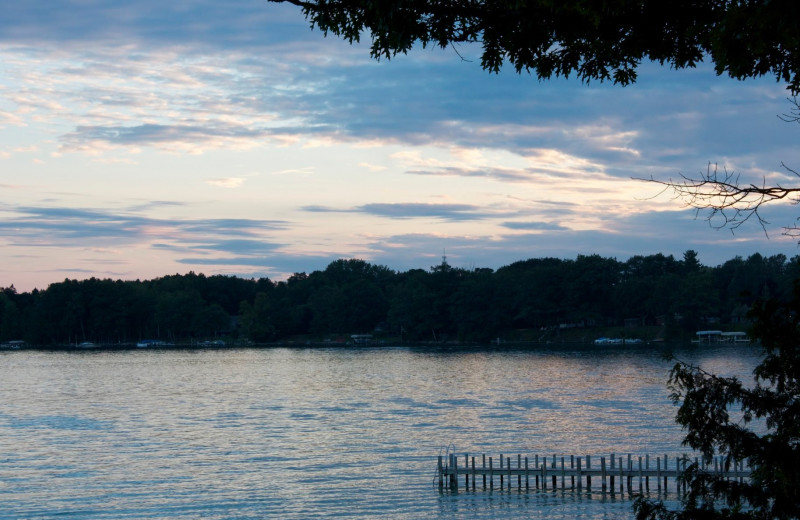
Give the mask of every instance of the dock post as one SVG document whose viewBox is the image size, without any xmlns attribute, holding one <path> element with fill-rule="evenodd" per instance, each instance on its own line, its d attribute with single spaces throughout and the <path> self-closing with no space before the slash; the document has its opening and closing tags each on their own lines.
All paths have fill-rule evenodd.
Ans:
<svg viewBox="0 0 800 520">
<path fill-rule="evenodd" d="M 486 489 L 487 480 L 486 477 L 486 454 L 483 454 L 482 459 L 482 467 L 483 471 L 482 473 L 483 485 L 483 489 Z"/>
<path fill-rule="evenodd" d="M 606 470 L 606 461 L 604 456 L 601 456 L 600 460 L 601 464 L 601 488 L 603 493 L 607 492 L 607 488 L 606 477 L 607 477 Z"/>
<path fill-rule="evenodd" d="M 632 492 L 632 477 L 633 469 L 632 458 L 631 454 L 628 454 L 628 467 L 627 482 L 627 486 L 629 494 Z"/>
<path fill-rule="evenodd" d="M 575 475 L 573 469 L 574 471 L 575 465 L 575 456 L 571 454 L 570 459 L 571 479 L 571 488 L 574 489 L 575 487 Z"/>
<path fill-rule="evenodd" d="M 615 478 L 614 474 L 615 466 L 615 454 L 611 452 L 610 457 L 610 489 L 612 494 L 614 493 L 615 487 Z"/>
<path fill-rule="evenodd" d="M 546 456 L 544 456 L 541 468 L 542 478 L 542 488 L 546 490 L 547 488 L 547 467 Z"/>
<path fill-rule="evenodd" d="M 512 460 L 510 456 L 508 456 L 506 461 L 507 465 L 508 481 L 508 489 L 510 492 L 512 485 L 512 481 L 511 470 Z"/>
<path fill-rule="evenodd" d="M 437 466 L 438 476 L 438 481 L 439 489 L 442 490 L 443 488 L 443 482 L 444 472 L 443 463 L 443 459 L 442 455 L 439 455 L 438 458 Z"/>
<path fill-rule="evenodd" d="M 582 490 L 582 467 L 581 469 L 582 464 L 580 455 L 577 458 L 577 486 L 578 490 Z"/>
<path fill-rule="evenodd" d="M 451 465 L 452 469 L 450 477 L 450 488 L 457 491 L 458 487 L 457 476 L 458 474 L 457 457 L 454 453 L 450 455 L 451 459 Z"/>
<path fill-rule="evenodd" d="M 562 490 L 566 489 L 565 480 L 565 474 L 566 476 L 565 467 L 565 458 L 563 455 L 561 458 L 561 482 Z"/>
<path fill-rule="evenodd" d="M 657 459 L 657 488 L 659 495 L 661 492 L 661 460 L 659 456 Z"/>
<path fill-rule="evenodd" d="M 587 481 L 587 490 L 591 491 L 591 474 L 587 472 L 591 469 L 591 457 L 590 455 L 586 455 L 586 465 L 587 475 L 586 479 Z"/>
<path fill-rule="evenodd" d="M 525 464 L 525 485 L 527 491 L 529 488 L 529 460 L 527 456 L 526 456 L 524 460 Z"/>
<path fill-rule="evenodd" d="M 465 473 L 464 471 L 465 479 L 465 490 L 468 491 L 469 489 L 470 476 L 468 471 L 469 469 L 469 458 L 468 453 L 464 453 L 464 465 Z"/>
<path fill-rule="evenodd" d="M 517 464 L 518 470 L 522 468 L 521 459 L 521 454 L 518 454 Z M 521 473 L 518 473 L 518 489 L 522 489 L 522 485 L 521 482 L 522 477 Z"/>
<path fill-rule="evenodd" d="M 475 457 L 473 456 L 471 460 L 472 466 L 472 490 L 475 491 L 476 485 L 476 474 L 475 461 Z"/>
<path fill-rule="evenodd" d="M 552 458 L 552 460 L 551 467 L 553 471 L 552 478 L 552 486 L 555 491 L 557 488 L 557 459 L 555 453 Z"/>
<path fill-rule="evenodd" d="M 489 481 L 490 489 L 493 489 L 493 463 L 492 458 L 493 457 L 489 456 Z"/>
<path fill-rule="evenodd" d="M 643 475 L 642 468 L 643 470 L 642 462 L 642 458 L 640 455 L 638 458 L 638 462 L 639 484 L 639 491 L 641 494 L 643 487 Z"/>
<path fill-rule="evenodd" d="M 504 458 L 502 454 L 500 454 L 500 486 L 501 492 L 504 488 L 504 484 L 503 465 L 503 460 Z"/>
<path fill-rule="evenodd" d="M 620 455 L 619 460 L 619 467 L 620 489 L 620 493 L 624 493 L 624 485 L 625 483 L 623 465 L 623 459 Z"/>
<path fill-rule="evenodd" d="M 646 491 L 649 491 L 649 474 L 648 476 L 649 470 L 649 454 L 646 454 L 645 459 L 645 487 Z"/>
<path fill-rule="evenodd" d="M 536 454 L 534 459 L 535 463 L 534 462 L 535 478 L 535 485 L 536 489 L 539 489 L 539 465 L 538 454 Z"/>
</svg>

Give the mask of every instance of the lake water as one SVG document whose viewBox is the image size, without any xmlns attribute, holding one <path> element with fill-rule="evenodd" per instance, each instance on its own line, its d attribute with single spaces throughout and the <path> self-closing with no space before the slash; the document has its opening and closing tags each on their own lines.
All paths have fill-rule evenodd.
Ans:
<svg viewBox="0 0 800 520">
<path fill-rule="evenodd" d="M 591 519 L 633 518 L 629 498 L 582 491 L 508 490 L 441 492 L 434 483 L 437 456 L 443 446 L 454 445 L 458 453 L 543 455 L 680 454 L 682 433 L 673 420 L 675 409 L 669 400 L 666 380 L 670 364 L 649 347 L 625 348 L 454 349 L 398 348 L 155 350 L 60 352 L 0 351 L 0 519 L 300 519 L 324 517 L 402 519 L 580 518 Z M 722 374 L 750 374 L 758 351 L 746 347 L 702 348 L 679 350 L 677 355 Z"/>
</svg>

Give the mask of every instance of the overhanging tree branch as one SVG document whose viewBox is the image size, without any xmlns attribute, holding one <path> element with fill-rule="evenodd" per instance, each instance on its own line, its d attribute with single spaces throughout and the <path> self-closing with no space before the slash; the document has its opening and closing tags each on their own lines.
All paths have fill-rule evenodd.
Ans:
<svg viewBox="0 0 800 520">
<path fill-rule="evenodd" d="M 407 53 L 415 44 L 445 47 L 453 43 L 474 42 L 482 44 L 481 67 L 495 73 L 507 62 L 518 72 L 531 72 L 539 78 L 574 75 L 585 82 L 596 80 L 625 85 L 636 82 L 636 70 L 642 62 L 651 61 L 677 69 L 690 68 L 705 60 L 713 62 L 717 74 L 742 79 L 768 75 L 785 84 L 793 94 L 800 91 L 800 48 L 796 20 L 800 18 L 800 4 L 794 0 L 773 0 L 769 2 L 724 2 L 716 0 L 595 0 L 588 2 L 581 0 L 492 0 L 397 0 L 392 2 L 377 0 L 269 0 L 297 5 L 313 28 L 336 35 L 352 43 L 364 36 L 372 37 L 371 54 L 376 59 L 389 59 L 400 53 Z"/>
<path fill-rule="evenodd" d="M 733 232 L 743 224 L 755 219 L 767 234 L 766 225 L 770 224 L 759 212 L 765 204 L 788 199 L 794 204 L 800 203 L 800 187 L 767 186 L 765 178 L 760 185 L 742 183 L 739 175 L 717 165 L 709 163 L 706 172 L 700 174 L 699 178 L 691 178 L 683 175 L 677 180 L 660 180 L 652 177 L 648 179 L 638 179 L 657 184 L 663 187 L 659 195 L 671 191 L 675 198 L 683 201 L 686 206 L 696 210 L 696 215 L 706 214 L 705 218 L 711 226 L 717 229 L 728 228 Z M 784 228 L 784 233 L 790 236 L 798 236 L 797 226 Z M 800 174 L 782 163 L 782 167 L 788 172 L 800 179 Z"/>
<path fill-rule="evenodd" d="M 681 174 L 679 179 L 660 180 L 653 177 L 636 179 L 661 185 L 662 189 L 656 196 L 666 193 L 671 193 L 675 199 L 683 201 L 686 207 L 695 209 L 697 218 L 702 214 L 712 227 L 718 229 L 728 228 L 733 232 L 746 222 L 756 220 L 766 235 L 769 222 L 761 215 L 761 210 L 766 204 L 784 201 L 788 201 L 795 205 L 800 204 L 800 187 L 786 187 L 779 184 L 768 186 L 764 177 L 760 184 L 742 182 L 740 175 L 716 164 L 709 163 L 705 172 L 694 178 Z M 788 100 L 794 106 L 789 112 L 778 116 L 782 121 L 800 123 L 800 102 L 796 96 Z M 800 240 L 800 227 L 795 224 L 783 228 L 783 234 Z M 800 173 L 782 162 L 781 167 L 800 183 Z"/>
</svg>

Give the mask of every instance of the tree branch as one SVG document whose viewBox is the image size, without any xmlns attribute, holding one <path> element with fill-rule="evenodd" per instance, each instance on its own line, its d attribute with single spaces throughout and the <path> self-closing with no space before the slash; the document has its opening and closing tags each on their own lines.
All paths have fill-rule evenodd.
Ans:
<svg viewBox="0 0 800 520">
<path fill-rule="evenodd" d="M 769 223 L 759 211 L 765 204 L 788 199 L 794 204 L 800 203 L 800 187 L 786 188 L 780 185 L 767 186 L 765 178 L 761 185 L 741 183 L 739 175 L 724 168 L 720 169 L 717 164 L 709 164 L 705 173 L 701 173 L 699 178 L 691 178 L 681 174 L 681 179 L 664 181 L 652 178 L 640 180 L 660 185 L 664 188 L 657 195 L 667 192 L 672 192 L 675 198 L 683 201 L 687 207 L 695 209 L 697 217 L 702 213 L 707 213 L 706 219 L 713 228 L 720 229 L 727 227 L 733 232 L 739 227 L 752 219 L 756 220 L 768 236 L 766 227 Z M 800 230 L 795 226 L 784 228 L 784 234 L 791 236 L 800 236 Z M 782 168 L 800 179 L 800 173 L 781 163 Z"/>
<path fill-rule="evenodd" d="M 741 183 L 739 175 L 724 168 L 720 171 L 718 165 L 709 163 L 705 173 L 701 173 L 699 178 L 691 178 L 682 174 L 680 179 L 663 181 L 651 177 L 647 179 L 635 178 L 660 185 L 662 189 L 655 197 L 669 191 L 673 193 L 673 198 L 682 200 L 686 206 L 696 210 L 696 217 L 705 212 L 710 226 L 716 229 L 728 227 L 732 233 L 740 226 L 751 219 L 755 219 L 768 237 L 766 226 L 770 223 L 759 212 L 765 204 L 788 199 L 794 205 L 800 204 L 800 187 L 766 186 L 766 179 L 762 179 L 761 185 Z M 800 123 L 800 101 L 796 95 L 787 99 L 793 106 L 788 112 L 777 116 L 782 121 L 793 123 Z M 800 226 L 796 224 L 783 227 L 783 235 L 800 240 Z M 800 173 L 781 162 L 781 167 L 795 178 L 800 180 Z"/>
<path fill-rule="evenodd" d="M 789 112 L 784 114 L 778 115 L 778 118 L 785 122 L 791 122 L 800 123 L 800 102 L 796 96 L 791 98 L 787 98 L 789 102 L 795 106 Z"/>
</svg>

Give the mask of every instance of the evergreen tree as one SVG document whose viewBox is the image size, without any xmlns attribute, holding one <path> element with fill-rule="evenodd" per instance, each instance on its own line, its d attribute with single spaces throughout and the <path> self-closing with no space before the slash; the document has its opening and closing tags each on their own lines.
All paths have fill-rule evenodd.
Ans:
<svg viewBox="0 0 800 520">
<path fill-rule="evenodd" d="M 681 508 L 672 511 L 662 503 L 639 498 L 634 505 L 638 520 L 743 519 L 791 519 L 800 517 L 800 379 L 800 280 L 794 284 L 794 297 L 788 302 L 776 298 L 758 301 L 751 312 L 754 324 L 751 334 L 761 342 L 764 353 L 763 361 L 754 369 L 754 383 L 748 386 L 734 377 L 720 377 L 688 364 L 677 361 L 671 372 L 670 381 L 673 401 L 681 403 L 675 419 L 686 430 L 685 445 L 699 452 L 707 464 L 716 456 L 722 456 L 727 468 L 737 461 L 748 460 L 752 472 L 749 480 L 742 482 L 702 471 L 697 465 L 690 466 L 682 477 L 690 490 L 683 499 Z"/>
</svg>

